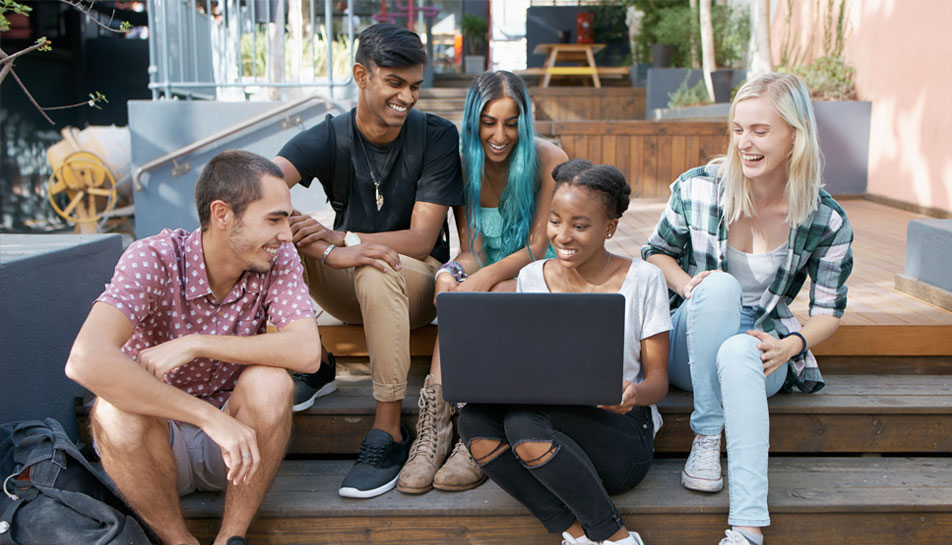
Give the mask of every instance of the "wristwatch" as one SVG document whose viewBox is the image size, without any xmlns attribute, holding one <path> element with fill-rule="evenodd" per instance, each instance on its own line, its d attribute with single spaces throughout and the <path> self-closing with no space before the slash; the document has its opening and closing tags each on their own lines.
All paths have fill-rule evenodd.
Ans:
<svg viewBox="0 0 952 545">
<path fill-rule="evenodd" d="M 361 244 L 361 240 L 357 233 L 351 231 L 347 231 L 344 238 L 344 246 L 349 247 Z"/>
</svg>

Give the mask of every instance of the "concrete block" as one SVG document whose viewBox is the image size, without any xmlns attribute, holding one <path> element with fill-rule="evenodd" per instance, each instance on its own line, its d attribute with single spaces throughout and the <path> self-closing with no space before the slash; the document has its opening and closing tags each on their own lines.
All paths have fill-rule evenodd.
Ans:
<svg viewBox="0 0 952 545">
<path fill-rule="evenodd" d="M 110 279 L 123 248 L 120 235 L 27 235 L 5 234 L 0 238 L 0 375 L 0 422 L 53 417 L 60 421 L 73 440 L 77 439 L 77 427 L 74 414 L 74 398 L 82 392 L 81 388 L 65 376 L 64 368 L 71 346 L 95 299 Z"/>
<path fill-rule="evenodd" d="M 909 277 L 932 285 L 952 293 L 952 219 L 924 219 L 909 221 L 907 236 L 905 270 L 905 275 Z"/>
</svg>

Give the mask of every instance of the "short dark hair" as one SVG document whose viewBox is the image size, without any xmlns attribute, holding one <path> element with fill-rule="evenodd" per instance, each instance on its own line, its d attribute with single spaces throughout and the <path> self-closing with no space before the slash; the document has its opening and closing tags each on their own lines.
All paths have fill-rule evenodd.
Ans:
<svg viewBox="0 0 952 545">
<path fill-rule="evenodd" d="M 552 173 L 557 188 L 563 184 L 584 186 L 601 196 L 607 215 L 613 219 L 620 218 L 628 207 L 631 190 L 623 174 L 615 166 L 604 164 L 596 165 L 585 159 L 573 159 L 556 166 Z"/>
<path fill-rule="evenodd" d="M 265 157 L 243 150 L 228 150 L 218 154 L 203 168 L 195 185 L 195 199 L 202 231 L 206 231 L 210 223 L 210 204 L 217 199 L 227 204 L 239 219 L 249 204 L 261 198 L 261 180 L 266 174 L 283 179 L 283 173 L 277 165 Z"/>
<path fill-rule="evenodd" d="M 359 45 L 355 55 L 355 61 L 371 70 L 370 62 L 379 67 L 405 67 L 425 64 L 427 60 L 427 54 L 419 35 L 402 27 L 392 24 L 375 24 L 362 31 L 359 36 Z"/>
</svg>

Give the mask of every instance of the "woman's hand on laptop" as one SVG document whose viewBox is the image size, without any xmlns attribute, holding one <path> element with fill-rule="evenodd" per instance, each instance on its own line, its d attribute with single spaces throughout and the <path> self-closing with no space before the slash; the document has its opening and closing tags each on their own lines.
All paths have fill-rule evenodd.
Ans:
<svg viewBox="0 0 952 545">
<path fill-rule="evenodd" d="M 635 406 L 637 395 L 636 384 L 623 379 L 623 389 L 621 401 L 619 405 L 600 405 L 597 407 L 621 414 L 627 414 Z"/>
</svg>

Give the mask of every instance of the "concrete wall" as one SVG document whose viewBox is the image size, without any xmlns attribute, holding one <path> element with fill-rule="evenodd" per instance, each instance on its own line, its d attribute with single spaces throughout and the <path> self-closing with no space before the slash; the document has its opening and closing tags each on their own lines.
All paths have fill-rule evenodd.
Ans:
<svg viewBox="0 0 952 545">
<path fill-rule="evenodd" d="M 215 155 L 227 149 L 245 149 L 269 158 L 274 157 L 283 145 L 299 132 L 323 120 L 328 110 L 322 102 L 313 102 L 309 108 L 294 113 L 301 114 L 301 124 L 284 128 L 280 125 L 285 116 L 279 116 L 251 131 L 209 145 L 178 161 L 191 165 L 191 171 L 179 177 L 172 177 L 172 163 L 158 167 L 145 177 L 143 190 L 135 192 L 136 222 L 136 238 L 153 235 L 165 228 L 182 228 L 190 230 L 198 228 L 198 219 L 194 199 L 194 187 L 203 166 Z M 277 103 L 259 102 L 173 101 L 162 100 L 158 101 L 129 101 L 130 135 L 133 171 L 145 163 L 276 107 Z M 327 208 L 325 194 L 316 182 L 309 190 L 299 185 L 292 188 L 292 203 L 300 210 L 310 212 Z"/>
<path fill-rule="evenodd" d="M 109 280 L 122 251 L 121 235 L 25 235 L 5 234 L 0 240 L 0 351 L 0 422 L 54 417 L 61 422 L 73 440 L 77 438 L 77 427 L 74 415 L 74 399 L 82 390 L 65 376 L 64 368 L 71 346 L 95 299 Z"/>
<path fill-rule="evenodd" d="M 952 155 L 948 152 L 952 139 L 952 108 L 948 105 L 952 92 L 952 42 L 948 38 L 947 24 L 952 18 L 952 2 L 944 0 L 848 0 L 851 29 L 844 55 L 856 70 L 856 85 L 859 99 L 872 101 L 867 192 L 926 207 L 952 210 Z M 822 54 L 823 20 L 826 3 L 812 0 L 780 0 L 772 20 L 771 35 L 772 56 L 775 67 L 779 62 L 786 32 L 804 62 Z M 788 1 L 793 8 L 790 26 L 786 22 Z"/>
</svg>

